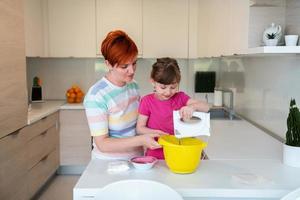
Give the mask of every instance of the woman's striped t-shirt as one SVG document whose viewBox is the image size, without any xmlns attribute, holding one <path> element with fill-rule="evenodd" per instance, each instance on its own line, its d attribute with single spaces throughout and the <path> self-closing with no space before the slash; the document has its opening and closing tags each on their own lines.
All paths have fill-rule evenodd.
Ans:
<svg viewBox="0 0 300 200">
<path fill-rule="evenodd" d="M 134 81 L 127 83 L 124 87 L 119 87 L 113 84 L 104 77 L 91 87 L 85 97 L 84 101 L 84 105 L 87 118 L 90 130 L 92 136 L 98 136 L 108 134 L 110 137 L 121 138 L 133 136 L 136 134 L 135 129 L 137 120 L 138 110 L 138 105 L 140 96 L 138 90 L 138 84 Z"/>
</svg>

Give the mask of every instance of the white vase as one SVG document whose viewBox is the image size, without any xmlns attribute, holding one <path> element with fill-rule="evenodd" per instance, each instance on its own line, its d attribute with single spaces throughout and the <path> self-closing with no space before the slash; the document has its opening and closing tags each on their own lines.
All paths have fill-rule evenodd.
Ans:
<svg viewBox="0 0 300 200">
<path fill-rule="evenodd" d="M 300 167 L 300 147 L 291 146 L 284 144 L 283 145 L 283 163 L 289 166 L 296 167 Z"/>
<path fill-rule="evenodd" d="M 298 39 L 298 35 L 286 35 L 285 38 L 285 42 L 286 46 L 297 46 Z"/>
<path fill-rule="evenodd" d="M 266 40 L 265 41 L 265 45 L 268 46 L 277 46 L 278 42 L 278 39 L 268 39 Z"/>
</svg>

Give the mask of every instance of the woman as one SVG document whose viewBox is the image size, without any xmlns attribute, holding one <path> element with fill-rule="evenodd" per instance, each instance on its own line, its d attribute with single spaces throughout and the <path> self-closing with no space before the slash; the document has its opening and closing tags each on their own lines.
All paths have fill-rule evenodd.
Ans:
<svg viewBox="0 0 300 200">
<path fill-rule="evenodd" d="M 136 136 L 135 130 L 138 112 L 139 96 L 137 83 L 133 79 L 135 73 L 138 51 L 136 46 L 132 39 L 123 31 L 117 30 L 109 33 L 102 43 L 101 48 L 102 55 L 104 56 L 105 62 L 109 70 L 107 74 L 90 88 L 84 100 L 84 104 L 90 130 L 93 137 L 93 146 L 92 157 L 103 159 L 126 159 L 143 153 L 143 146 L 151 149 L 160 148 L 159 144 L 154 140 L 154 136 L 158 138 L 159 134 L 141 135 Z"/>
</svg>

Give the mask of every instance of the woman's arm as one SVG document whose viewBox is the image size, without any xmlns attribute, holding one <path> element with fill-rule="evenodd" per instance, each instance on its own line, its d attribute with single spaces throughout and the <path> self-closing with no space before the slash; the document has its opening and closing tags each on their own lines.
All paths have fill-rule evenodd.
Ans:
<svg viewBox="0 0 300 200">
<path fill-rule="evenodd" d="M 131 151 L 137 148 L 138 147 L 144 146 L 148 148 L 153 149 L 159 148 L 161 147 L 154 139 L 154 138 L 159 136 L 159 134 L 156 134 L 152 133 L 154 134 L 141 135 L 125 138 L 115 138 L 109 137 L 109 135 L 94 136 L 94 141 L 98 149 L 102 152 L 110 153 L 115 152 L 122 152 Z"/>
<path fill-rule="evenodd" d="M 140 135 L 147 134 L 153 134 L 164 135 L 168 133 L 162 132 L 164 131 L 152 129 L 147 127 L 148 116 L 143 115 L 139 114 L 138 116 L 136 129 L 138 134 L 142 134 Z"/>
</svg>

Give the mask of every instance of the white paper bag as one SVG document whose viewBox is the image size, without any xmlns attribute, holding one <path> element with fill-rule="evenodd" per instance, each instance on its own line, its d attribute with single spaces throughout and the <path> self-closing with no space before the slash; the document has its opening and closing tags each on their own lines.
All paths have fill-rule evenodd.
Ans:
<svg viewBox="0 0 300 200">
<path fill-rule="evenodd" d="M 210 136 L 210 113 L 198 112 L 194 112 L 192 116 L 200 118 L 200 120 L 196 120 L 192 122 L 183 122 L 180 117 L 179 112 L 180 111 L 173 111 L 173 112 L 174 133 L 176 138 L 193 137 L 199 136 L 203 135 Z"/>
</svg>

